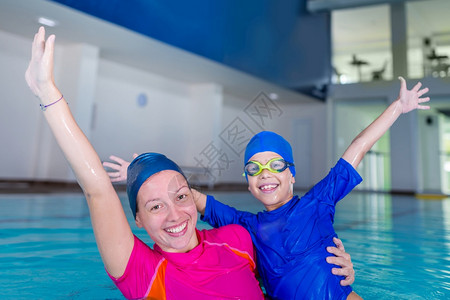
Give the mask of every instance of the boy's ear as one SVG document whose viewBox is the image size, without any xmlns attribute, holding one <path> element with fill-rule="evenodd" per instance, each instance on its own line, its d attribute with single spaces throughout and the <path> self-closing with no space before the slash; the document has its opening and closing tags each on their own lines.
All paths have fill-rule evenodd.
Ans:
<svg viewBox="0 0 450 300">
<path fill-rule="evenodd" d="M 295 178 L 293 175 L 291 178 L 291 184 L 294 184 L 295 182 Z"/>
</svg>

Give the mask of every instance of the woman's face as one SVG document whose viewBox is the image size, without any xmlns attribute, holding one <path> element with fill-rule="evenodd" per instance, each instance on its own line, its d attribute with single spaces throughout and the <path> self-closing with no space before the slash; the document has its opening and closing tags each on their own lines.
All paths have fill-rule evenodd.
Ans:
<svg viewBox="0 0 450 300">
<path fill-rule="evenodd" d="M 138 193 L 137 198 L 138 211 L 136 215 L 136 225 L 141 228 L 144 227 L 155 243 L 163 250 L 167 252 L 186 252 L 191 250 L 199 244 L 195 230 L 197 219 L 197 211 L 192 194 L 185 179 L 180 173 L 170 170 L 166 170 L 155 174 L 148 178 L 141 187 Z"/>
</svg>

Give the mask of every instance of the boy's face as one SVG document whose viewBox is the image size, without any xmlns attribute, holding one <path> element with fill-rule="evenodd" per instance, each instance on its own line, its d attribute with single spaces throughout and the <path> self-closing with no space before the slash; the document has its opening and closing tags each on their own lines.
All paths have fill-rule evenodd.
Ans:
<svg viewBox="0 0 450 300">
<path fill-rule="evenodd" d="M 293 183 L 296 181 L 288 167 L 287 169 L 279 173 L 273 173 L 266 169 L 265 169 L 259 174 L 255 176 L 247 176 L 249 186 L 248 188 L 254 197 L 261 201 L 268 211 L 274 210 L 280 207 L 289 201 L 293 196 Z M 257 161 L 263 165 L 273 158 L 283 158 L 275 152 L 266 151 L 257 153 L 251 157 L 249 161 Z"/>
</svg>

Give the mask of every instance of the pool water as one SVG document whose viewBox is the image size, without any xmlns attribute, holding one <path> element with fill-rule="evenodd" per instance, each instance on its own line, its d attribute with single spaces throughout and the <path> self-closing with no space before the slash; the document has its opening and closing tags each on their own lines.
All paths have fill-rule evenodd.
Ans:
<svg viewBox="0 0 450 300">
<path fill-rule="evenodd" d="M 356 273 L 356 280 L 353 286 L 354 290 L 365 299 L 450 299 L 450 199 L 438 200 L 420 200 L 413 197 L 353 192 L 339 204 L 336 210 L 335 227 L 347 250 L 351 254 Z M 47 194 L 43 195 L 0 195 L 0 299 L 124 299 L 106 274 L 95 243 L 85 199 L 82 194 Z M 212 193 L 220 200 L 237 208 L 255 212 L 263 207 L 247 193 Z M 152 243 L 145 231 L 133 225 L 133 230 L 137 236 L 150 244 Z M 124 194 L 121 196 L 129 221 L 134 222 Z M 210 228 L 207 224 L 199 220 L 198 228 Z"/>
</svg>

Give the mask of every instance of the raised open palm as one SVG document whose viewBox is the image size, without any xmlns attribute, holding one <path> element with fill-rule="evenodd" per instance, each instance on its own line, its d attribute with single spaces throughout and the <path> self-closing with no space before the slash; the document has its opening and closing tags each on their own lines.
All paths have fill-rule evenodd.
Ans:
<svg viewBox="0 0 450 300">
<path fill-rule="evenodd" d="M 425 105 L 421 105 L 421 103 L 429 102 L 430 98 L 428 97 L 421 97 L 425 94 L 430 90 L 426 88 L 421 89 L 423 83 L 419 82 L 410 90 L 407 89 L 406 81 L 403 77 L 399 77 L 401 82 L 401 86 L 399 95 L 398 100 L 400 101 L 402 109 L 402 113 L 406 113 L 411 111 L 415 109 L 419 109 L 424 110 L 430 109 L 430 107 Z"/>
</svg>

